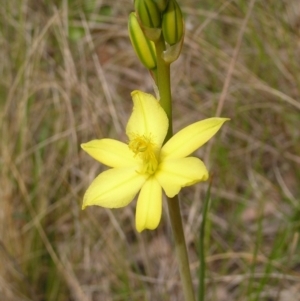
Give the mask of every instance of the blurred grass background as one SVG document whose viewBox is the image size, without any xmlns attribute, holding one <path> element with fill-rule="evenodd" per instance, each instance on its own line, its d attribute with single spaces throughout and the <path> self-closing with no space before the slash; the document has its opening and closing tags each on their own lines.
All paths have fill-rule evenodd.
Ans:
<svg viewBox="0 0 300 301">
<path fill-rule="evenodd" d="M 134 227 L 135 202 L 123 209 L 111 210 L 95 207 L 81 211 L 82 197 L 86 188 L 103 167 L 81 151 L 79 144 L 94 138 L 110 137 L 126 141 L 124 130 L 132 108 L 130 93 L 134 88 L 153 93 L 151 79 L 134 55 L 127 33 L 127 15 L 133 8 L 132 1 L 84 0 L 54 1 L 12 0 L 3 2 L 0 9 L 0 177 L 0 299 L 4 301 L 53 301 L 182 300 L 179 278 L 165 203 L 163 218 L 157 231 L 137 233 Z M 180 2 L 186 21 L 186 35 L 182 56 L 172 67 L 174 106 L 174 127 L 176 131 L 189 123 L 218 114 L 231 119 L 213 141 L 198 151 L 197 155 L 204 159 L 214 177 L 206 235 L 207 277 L 207 300 L 287 301 L 300 299 L 300 254 L 299 235 L 300 205 L 300 7 L 297 0 L 265 1 L 231 0 L 188 0 Z M 181 204 L 195 288 L 197 284 L 198 255 L 197 250 L 202 203 L 208 184 L 199 184 L 181 191 Z"/>
</svg>

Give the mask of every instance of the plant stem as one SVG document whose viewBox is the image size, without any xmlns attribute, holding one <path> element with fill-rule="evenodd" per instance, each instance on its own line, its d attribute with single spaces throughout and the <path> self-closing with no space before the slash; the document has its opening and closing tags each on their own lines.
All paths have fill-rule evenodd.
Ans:
<svg viewBox="0 0 300 301">
<path fill-rule="evenodd" d="M 172 99 L 171 94 L 170 71 L 170 65 L 165 62 L 162 57 L 162 54 L 165 49 L 165 43 L 162 34 L 160 38 L 155 44 L 157 57 L 157 84 L 160 95 L 160 103 L 162 107 L 165 111 L 169 120 L 169 125 L 168 132 L 165 139 L 165 142 L 171 138 L 173 133 L 172 126 Z"/>
<path fill-rule="evenodd" d="M 171 198 L 167 198 L 168 207 L 171 225 L 173 233 L 176 253 L 178 261 L 181 279 L 185 301 L 195 301 L 194 292 L 191 276 L 187 251 L 182 222 L 180 211 L 179 200 L 178 196 Z"/>
<path fill-rule="evenodd" d="M 167 199 L 170 221 L 174 238 L 175 247 L 179 268 L 185 301 L 195 301 L 193 286 L 192 282 L 186 245 L 183 228 L 178 196 Z M 169 140 L 173 135 L 172 124 L 172 104 L 170 80 L 170 65 L 163 60 L 162 54 L 165 49 L 165 42 L 162 34 L 160 38 L 155 44 L 157 57 L 157 83 L 160 96 L 160 103 L 167 115 L 169 120 L 169 125 L 168 132 L 165 139 L 165 142 Z"/>
</svg>

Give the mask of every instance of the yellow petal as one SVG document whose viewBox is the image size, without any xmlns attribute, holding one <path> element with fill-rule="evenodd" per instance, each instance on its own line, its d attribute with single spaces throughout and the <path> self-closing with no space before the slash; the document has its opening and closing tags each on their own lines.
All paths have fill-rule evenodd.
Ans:
<svg viewBox="0 0 300 301">
<path fill-rule="evenodd" d="M 193 152 L 199 148 L 215 135 L 216 133 L 221 127 L 225 121 L 230 120 L 227 118 L 210 118 L 192 124 L 186 127 L 177 133 L 162 147 L 161 152 L 161 160 L 168 159 L 184 158 L 189 155 Z"/>
<path fill-rule="evenodd" d="M 177 159 L 165 161 L 161 163 L 155 176 L 159 183 L 163 188 L 165 192 L 168 197 L 173 197 L 178 194 L 182 187 L 189 186 L 201 181 L 204 181 L 208 179 L 208 172 L 204 164 L 200 159 L 193 157 L 186 157 L 188 158 Z"/>
<path fill-rule="evenodd" d="M 102 173 L 96 178 L 94 180 L 89 187 L 84 196 L 82 209 L 83 209 L 87 206 L 96 205 L 108 208 L 116 208 L 123 207 L 130 203 L 138 192 L 146 180 L 146 177 L 136 172 L 135 168 L 131 167 L 127 167 L 121 168 L 110 169 Z"/>
<path fill-rule="evenodd" d="M 88 153 L 92 157 L 98 161 L 110 167 L 121 167 L 132 166 L 137 165 L 137 158 L 134 157 L 134 153 L 129 149 L 128 145 L 119 141 L 111 139 L 102 139 L 100 140 L 93 140 L 87 143 L 81 144 L 82 149 Z"/>
<path fill-rule="evenodd" d="M 157 228 L 161 218 L 162 206 L 162 191 L 161 187 L 157 181 L 154 177 L 150 177 L 145 183 L 142 188 L 138 198 L 136 212 L 136 228 L 139 233 L 145 229 L 149 229 L 153 230 L 153 229 Z"/>
<path fill-rule="evenodd" d="M 151 137 L 154 143 L 159 147 L 161 146 L 165 138 L 168 128 L 168 119 L 166 114 L 162 108 L 157 100 L 152 95 L 139 91 L 134 91 L 131 93 L 134 104 L 133 111 L 128 122 L 126 130 L 127 135 L 131 141 L 138 135 L 141 136 Z"/>
</svg>

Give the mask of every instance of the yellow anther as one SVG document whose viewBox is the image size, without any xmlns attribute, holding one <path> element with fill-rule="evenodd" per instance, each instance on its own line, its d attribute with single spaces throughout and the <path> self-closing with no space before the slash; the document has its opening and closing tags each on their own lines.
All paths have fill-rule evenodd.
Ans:
<svg viewBox="0 0 300 301">
<path fill-rule="evenodd" d="M 142 169 L 138 172 L 153 174 L 155 171 L 157 167 L 158 163 L 155 150 L 156 148 L 154 143 L 152 142 L 151 137 L 136 135 L 129 143 L 129 148 L 138 156 L 142 159 L 143 165 Z"/>
</svg>

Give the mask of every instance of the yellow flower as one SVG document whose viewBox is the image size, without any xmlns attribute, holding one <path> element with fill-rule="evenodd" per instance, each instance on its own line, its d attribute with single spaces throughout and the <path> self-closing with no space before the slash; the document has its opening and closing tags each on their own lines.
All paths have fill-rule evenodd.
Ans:
<svg viewBox="0 0 300 301">
<path fill-rule="evenodd" d="M 93 140 L 80 146 L 93 158 L 111 168 L 101 173 L 91 184 L 84 196 L 83 209 L 87 206 L 96 205 L 108 208 L 117 208 L 127 206 L 140 191 L 137 202 L 136 215 L 136 227 L 138 232 L 148 229 L 155 229 L 160 223 L 162 207 L 162 188 L 168 197 L 173 197 L 178 194 L 182 187 L 189 186 L 208 179 L 208 172 L 203 162 L 195 157 L 187 157 L 211 138 L 228 118 L 211 118 L 191 124 L 177 133 L 167 142 L 163 145 L 168 128 L 168 118 L 159 103 L 152 95 L 133 90 L 132 95 L 134 107 L 126 128 L 126 133 L 129 139 L 128 144 L 112 139 Z"/>
</svg>

